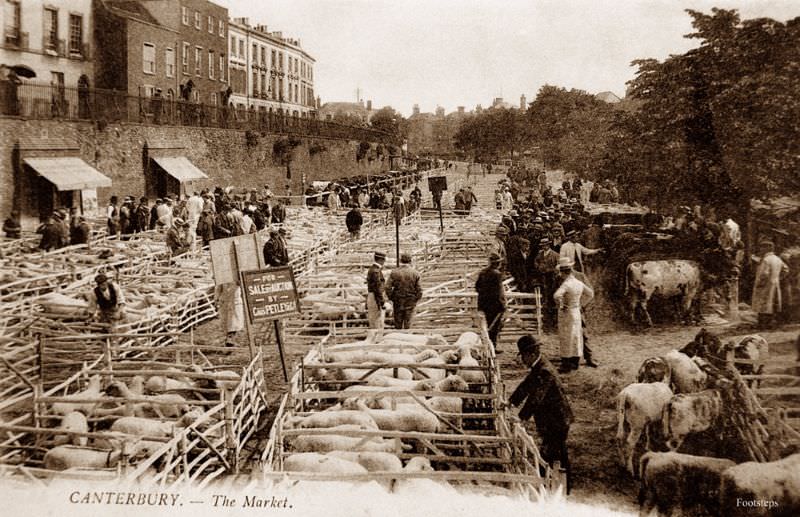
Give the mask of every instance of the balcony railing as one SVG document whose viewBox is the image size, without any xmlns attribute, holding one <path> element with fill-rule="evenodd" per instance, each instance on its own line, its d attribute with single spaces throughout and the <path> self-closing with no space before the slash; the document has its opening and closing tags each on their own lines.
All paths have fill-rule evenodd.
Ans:
<svg viewBox="0 0 800 517">
<path fill-rule="evenodd" d="M 29 83 L 16 84 L 6 80 L 0 80 L 0 115 L 17 116 L 29 119 L 85 120 L 106 123 L 120 122 L 180 126 L 226 128 L 302 136 L 314 136 L 386 143 L 391 144 L 396 143 L 393 135 L 368 128 L 344 125 L 329 121 L 298 117 L 266 111 L 209 105 L 158 97 L 138 97 L 114 90 L 84 89 Z M 285 109 L 294 109 L 292 105 L 285 105 Z"/>
</svg>

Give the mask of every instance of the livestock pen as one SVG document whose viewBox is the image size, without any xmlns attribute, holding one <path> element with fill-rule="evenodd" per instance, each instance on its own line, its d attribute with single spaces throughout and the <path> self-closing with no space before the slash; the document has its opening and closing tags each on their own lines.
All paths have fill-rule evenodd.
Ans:
<svg viewBox="0 0 800 517">
<path fill-rule="evenodd" d="M 369 481 L 389 481 L 419 478 L 452 483 L 476 491 L 519 493 L 532 498 L 540 487 L 555 489 L 563 480 L 563 472 L 550 467 L 542 460 L 535 442 L 520 425 L 510 420 L 499 368 L 482 318 L 476 317 L 473 311 L 449 314 L 448 319 L 430 327 L 386 334 L 383 341 L 366 341 L 366 328 L 334 328 L 306 354 L 291 379 L 289 392 L 283 397 L 262 458 L 262 479 L 282 479 Z M 361 444 L 378 444 L 406 465 L 401 469 L 342 475 L 329 472 L 288 471 L 286 466 L 293 454 L 308 450 L 305 443 L 323 440 L 327 437 L 354 445 L 357 452 Z M 314 424 L 304 425 L 308 418 L 326 418 L 342 405 L 359 407 L 368 416 L 377 407 L 422 413 L 430 428 L 347 427 L 332 428 Z M 402 371 L 411 372 L 412 379 L 405 383 L 400 379 L 390 380 L 386 386 L 376 388 L 371 380 L 375 374 L 394 372 L 394 376 L 402 376 Z M 465 346 L 475 362 L 447 362 L 437 358 L 463 355 Z M 424 458 L 433 467 L 414 472 L 409 465 L 411 458 Z M 331 377 L 321 372 L 349 372 L 345 378 Z M 403 358 L 411 354 L 417 355 L 410 361 Z M 432 400 L 438 400 L 441 406 L 435 406 Z M 469 339 L 477 340 L 466 346 Z M 373 360 L 362 362 L 357 358 Z"/>
</svg>

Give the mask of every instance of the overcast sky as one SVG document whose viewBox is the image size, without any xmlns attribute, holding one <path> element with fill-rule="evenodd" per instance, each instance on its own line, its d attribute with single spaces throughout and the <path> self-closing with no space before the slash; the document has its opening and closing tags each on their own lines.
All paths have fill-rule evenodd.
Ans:
<svg viewBox="0 0 800 517">
<path fill-rule="evenodd" d="M 626 83 L 635 74 L 630 61 L 640 58 L 665 58 L 671 54 L 682 53 L 698 43 L 682 37 L 691 31 L 690 18 L 683 10 L 689 8 L 709 13 L 713 6 L 738 9 L 742 18 L 770 17 L 783 21 L 800 15 L 800 0 L 362 0 L 214 0 L 228 8 L 231 17 L 249 16 L 251 25 L 262 24 L 301 41 L 302 47 L 316 59 L 314 88 L 323 101 L 355 101 L 358 87 L 364 100 L 371 99 L 376 107 L 390 105 L 407 116 L 417 102 L 423 111 L 433 111 L 438 104 L 449 112 L 462 104 L 470 111 L 477 103 L 487 107 L 494 97 L 501 97 L 517 106 L 522 93 L 531 101 L 544 83 L 596 92 L 611 91 L 623 97 Z"/>
</svg>

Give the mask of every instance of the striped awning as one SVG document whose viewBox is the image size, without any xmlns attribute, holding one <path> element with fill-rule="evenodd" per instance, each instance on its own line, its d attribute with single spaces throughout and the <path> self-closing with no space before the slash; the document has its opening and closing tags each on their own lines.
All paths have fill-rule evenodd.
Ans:
<svg viewBox="0 0 800 517">
<path fill-rule="evenodd" d="M 32 157 L 26 158 L 22 161 L 49 181 L 60 191 L 82 190 L 103 187 L 110 187 L 112 183 L 111 179 L 101 173 L 78 157 Z"/>
<path fill-rule="evenodd" d="M 177 157 L 152 157 L 153 162 L 154 161 L 171 176 L 181 182 L 185 182 L 200 179 L 208 179 L 207 175 L 205 174 L 184 156 Z"/>
</svg>

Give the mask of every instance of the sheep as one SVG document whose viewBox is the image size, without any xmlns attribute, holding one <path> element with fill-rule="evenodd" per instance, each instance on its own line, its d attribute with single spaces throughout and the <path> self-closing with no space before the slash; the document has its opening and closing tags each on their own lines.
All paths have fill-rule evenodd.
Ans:
<svg viewBox="0 0 800 517">
<path fill-rule="evenodd" d="M 149 377 L 144 385 L 145 391 L 149 393 L 162 393 L 167 391 L 180 390 L 190 390 L 196 387 L 194 383 L 173 379 L 169 377 L 159 375 Z"/>
<path fill-rule="evenodd" d="M 159 418 L 170 417 L 180 417 L 190 409 L 186 403 L 186 399 L 180 395 L 176 394 L 143 395 L 143 379 L 135 377 L 133 377 L 130 389 L 125 383 L 119 381 L 112 383 L 112 386 L 118 390 L 123 398 L 130 399 L 144 399 L 149 402 L 142 402 L 134 403 L 132 410 L 135 416 L 141 417 L 145 417 L 145 410 L 149 410 L 156 414 Z M 132 411 L 126 410 L 126 416 L 133 416 L 127 414 Z"/>
<path fill-rule="evenodd" d="M 419 368 L 419 372 L 415 373 L 415 378 L 425 379 L 426 378 L 435 381 L 444 379 L 446 375 L 446 369 L 442 368 Z M 430 365 L 445 365 L 446 362 L 436 354 L 432 357 L 430 357 L 421 361 L 421 364 Z M 425 377 L 420 376 L 424 373 Z"/>
<path fill-rule="evenodd" d="M 298 435 L 292 442 L 292 449 L 297 452 L 317 452 L 324 453 L 336 450 L 353 451 L 393 452 L 395 448 L 394 440 L 377 437 L 353 437 L 334 434 L 316 434 L 314 435 Z M 332 431 L 362 431 L 368 429 L 355 425 L 342 425 L 328 429 Z"/>
<path fill-rule="evenodd" d="M 480 346 L 481 342 L 479 335 L 474 332 L 468 331 L 461 334 L 454 345 L 457 349 L 465 346 L 471 348 Z"/>
<path fill-rule="evenodd" d="M 148 418 L 134 417 L 123 417 L 114 421 L 110 429 L 111 431 L 124 433 L 138 436 L 159 437 L 167 437 L 172 436 L 175 430 L 176 424 L 169 422 L 162 422 Z"/>
<path fill-rule="evenodd" d="M 68 431 L 84 433 L 88 433 L 88 423 L 85 415 L 77 411 L 73 411 L 63 417 L 58 428 L 59 431 Z M 59 445 L 70 444 L 80 446 L 87 446 L 87 436 L 80 436 L 64 434 L 57 434 L 54 439 L 54 445 L 59 446 Z"/>
<path fill-rule="evenodd" d="M 193 372 L 201 374 L 213 375 L 217 379 L 199 379 L 195 382 L 196 388 L 207 389 L 235 389 L 241 379 L 240 375 L 234 371 L 228 370 L 223 370 L 211 372 L 204 371 L 199 365 L 192 365 L 191 368 Z"/>
<path fill-rule="evenodd" d="M 365 452 L 343 451 L 331 451 L 326 456 L 340 458 L 357 463 L 370 472 L 398 472 L 402 470 L 403 466 L 401 460 L 394 454 L 386 452 Z"/>
<path fill-rule="evenodd" d="M 480 366 L 479 362 L 472 356 L 471 349 L 467 346 L 462 346 L 458 348 L 459 362 L 459 366 L 470 367 L 475 367 Z M 457 372 L 467 383 L 486 383 L 486 378 L 484 373 L 478 370 L 467 370 L 459 369 Z"/>
<path fill-rule="evenodd" d="M 365 427 L 363 428 L 377 431 L 378 427 L 373 419 L 368 415 L 360 411 L 346 410 L 338 410 L 336 411 L 325 411 L 316 413 L 303 417 L 294 417 L 288 423 L 288 428 L 327 428 L 350 424 Z"/>
<path fill-rule="evenodd" d="M 344 458 L 326 455 L 315 452 L 304 452 L 289 455 L 284 461 L 284 471 L 291 472 L 307 472 L 322 473 L 345 474 L 364 474 L 368 472 L 365 467 L 357 463 Z"/>
<path fill-rule="evenodd" d="M 106 468 L 115 467 L 121 458 L 124 447 L 117 447 L 107 450 L 84 447 L 78 447 L 70 445 L 60 445 L 49 450 L 45 455 L 43 461 L 45 468 L 51 470 L 61 471 L 73 468 Z M 158 442 L 141 440 L 131 446 L 130 454 L 132 458 L 144 457 L 153 453 L 158 447 L 164 445 Z"/>
<path fill-rule="evenodd" d="M 446 340 L 441 335 L 437 334 L 430 336 L 419 335 L 407 333 L 396 332 L 392 332 L 385 335 L 383 339 L 384 342 L 391 341 L 397 341 L 409 344 L 423 345 L 430 347 L 447 345 Z"/>
<path fill-rule="evenodd" d="M 413 494 L 415 497 L 426 490 L 434 490 L 440 493 L 438 489 L 439 483 L 429 479 L 406 479 L 402 480 L 396 480 L 393 490 L 394 493 L 405 492 L 409 494 Z M 408 460 L 402 472 L 416 473 L 414 472 L 434 472 L 434 468 L 432 467 L 429 459 L 423 456 L 415 456 Z"/>
<path fill-rule="evenodd" d="M 410 405 L 402 405 L 392 410 L 385 410 L 381 409 L 377 410 L 368 408 L 361 400 L 357 404 L 361 410 L 365 412 L 373 418 L 379 429 L 392 431 L 415 432 L 425 432 L 430 433 L 437 432 L 440 426 L 440 422 L 436 415 L 421 407 L 414 407 Z"/>
<path fill-rule="evenodd" d="M 65 416 L 73 412 L 81 412 L 89 416 L 99 402 L 55 402 L 52 407 L 52 412 L 59 415 Z M 95 399 L 99 399 L 101 391 L 101 377 L 98 375 L 93 375 L 90 379 L 89 383 L 86 389 L 66 396 L 63 398 L 72 400 Z"/>
<path fill-rule="evenodd" d="M 686 355 L 676 350 L 672 350 L 663 356 L 664 360 L 669 364 L 672 374 L 671 378 L 673 391 L 676 393 L 691 393 L 703 390 L 706 386 L 707 378 L 707 374 L 701 370 L 699 366 Z"/>
</svg>

